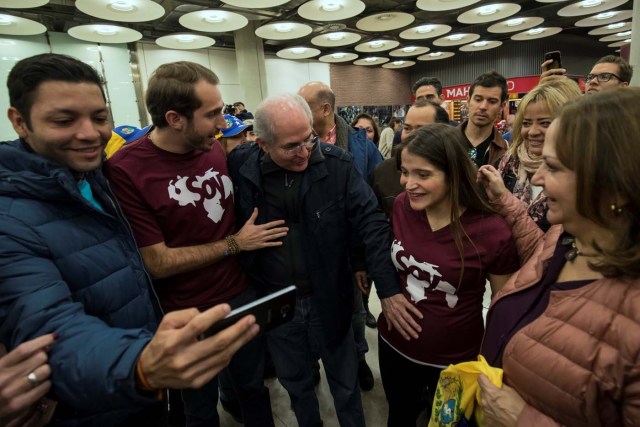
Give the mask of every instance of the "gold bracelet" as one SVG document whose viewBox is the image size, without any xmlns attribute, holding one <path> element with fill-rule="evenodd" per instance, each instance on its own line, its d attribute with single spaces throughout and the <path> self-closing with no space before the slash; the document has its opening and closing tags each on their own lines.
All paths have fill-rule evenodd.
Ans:
<svg viewBox="0 0 640 427">
<path fill-rule="evenodd" d="M 227 244 L 228 249 L 227 254 L 230 255 L 237 255 L 241 251 L 240 247 L 235 238 L 235 235 L 230 235 L 225 237 L 225 240 Z"/>
</svg>

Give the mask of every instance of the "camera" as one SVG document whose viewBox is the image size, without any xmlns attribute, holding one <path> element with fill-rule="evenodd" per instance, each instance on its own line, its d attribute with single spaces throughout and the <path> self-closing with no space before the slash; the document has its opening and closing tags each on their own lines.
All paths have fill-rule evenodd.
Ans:
<svg viewBox="0 0 640 427">
<path fill-rule="evenodd" d="M 229 104 L 230 105 L 225 105 L 224 109 L 223 114 L 231 115 L 235 115 L 236 111 L 236 109 L 233 105 Z"/>
</svg>

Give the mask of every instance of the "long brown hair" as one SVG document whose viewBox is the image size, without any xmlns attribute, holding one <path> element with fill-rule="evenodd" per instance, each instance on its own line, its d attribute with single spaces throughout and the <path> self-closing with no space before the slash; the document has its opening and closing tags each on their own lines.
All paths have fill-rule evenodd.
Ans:
<svg viewBox="0 0 640 427">
<path fill-rule="evenodd" d="M 626 88 L 610 89 L 593 95 L 586 95 L 565 107 L 560 115 L 556 137 L 556 150 L 559 161 L 576 174 L 576 212 L 613 233 L 614 243 L 611 248 L 603 249 L 594 243 L 594 247 L 600 252 L 602 261 L 597 263 L 590 263 L 590 267 L 608 277 L 628 276 L 640 278 L 640 193 L 638 189 L 638 166 L 640 162 L 640 149 L 637 142 L 640 132 L 640 88 Z"/>
<path fill-rule="evenodd" d="M 458 287 L 464 274 L 464 239 L 468 240 L 475 249 L 474 244 L 463 228 L 460 219 L 460 215 L 464 208 L 492 214 L 495 210 L 489 205 L 483 192 L 481 192 L 476 182 L 476 169 L 465 148 L 466 143 L 460 129 L 446 124 L 437 123 L 421 127 L 412 133 L 406 140 L 402 149 L 411 154 L 421 157 L 443 172 L 450 190 L 449 199 L 451 210 L 450 224 L 456 247 L 459 253 L 462 267 Z"/>
</svg>

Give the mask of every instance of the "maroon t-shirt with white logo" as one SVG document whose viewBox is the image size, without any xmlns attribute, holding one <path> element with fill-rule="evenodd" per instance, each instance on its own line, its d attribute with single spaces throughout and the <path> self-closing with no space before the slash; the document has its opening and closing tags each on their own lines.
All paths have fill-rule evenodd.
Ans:
<svg viewBox="0 0 640 427">
<path fill-rule="evenodd" d="M 157 147 L 146 136 L 115 153 L 107 162 L 104 169 L 113 190 L 132 228 L 139 248 L 163 242 L 169 247 L 182 247 L 203 244 L 221 240 L 235 231 L 233 186 L 227 170 L 226 157 L 217 141 L 211 151 L 195 150 L 185 154 L 170 153 Z M 246 289 L 247 282 L 236 257 L 227 257 L 216 263 L 191 272 L 179 274 L 163 279 L 154 280 L 154 287 L 164 310 L 169 311 L 191 307 L 204 308 L 227 301 Z"/>
<path fill-rule="evenodd" d="M 464 230 L 471 240 L 464 239 L 464 275 L 459 284 L 462 265 L 450 225 L 435 231 L 431 230 L 425 212 L 412 210 L 406 193 L 401 193 L 395 200 L 391 219 L 395 238 L 391 250 L 391 256 L 399 275 L 404 296 L 422 312 L 423 320 L 416 319 L 422 328 L 419 338 L 407 341 L 394 329 L 388 332 L 384 315 L 379 319 L 379 330 L 383 339 L 404 356 L 420 363 L 442 366 L 477 359 L 484 330 L 482 314 L 482 303 L 486 280 L 489 274 L 502 275 L 513 273 L 519 268 L 519 260 L 515 244 L 508 226 L 500 216 L 467 209 L 460 218 Z"/>
</svg>

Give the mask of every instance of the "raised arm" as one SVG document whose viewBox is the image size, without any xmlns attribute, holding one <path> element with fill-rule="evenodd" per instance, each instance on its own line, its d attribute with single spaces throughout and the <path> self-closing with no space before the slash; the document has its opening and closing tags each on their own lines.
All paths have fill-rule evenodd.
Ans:
<svg viewBox="0 0 640 427">
<path fill-rule="evenodd" d="M 506 221 L 510 227 L 517 247 L 522 265 L 530 258 L 539 240 L 544 234 L 533 220 L 529 217 L 526 205 L 519 200 L 510 192 L 506 188 L 500 173 L 492 166 L 486 165 L 479 168 L 477 175 L 478 182 L 485 190 L 490 201 L 499 213 Z"/>
</svg>

